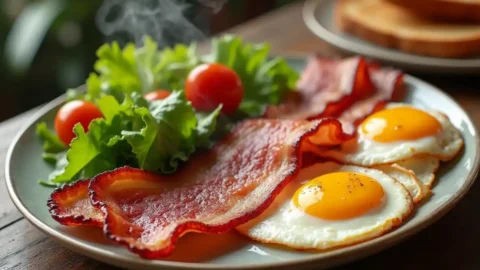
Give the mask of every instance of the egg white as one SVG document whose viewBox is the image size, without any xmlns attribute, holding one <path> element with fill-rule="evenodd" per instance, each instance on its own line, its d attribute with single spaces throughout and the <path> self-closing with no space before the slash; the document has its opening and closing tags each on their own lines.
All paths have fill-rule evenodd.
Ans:
<svg viewBox="0 0 480 270">
<path fill-rule="evenodd" d="M 443 130 L 434 136 L 428 136 L 417 140 L 399 141 L 387 143 L 383 143 L 372 140 L 364 135 L 361 130 L 361 125 L 357 130 L 357 134 L 356 138 L 348 141 L 336 148 L 319 153 L 321 156 L 330 158 L 345 163 L 364 166 L 369 166 L 394 162 L 407 159 L 417 155 L 426 155 L 438 158 L 443 161 L 450 160 L 459 152 L 463 145 L 463 140 L 459 132 L 450 121 L 447 116 L 440 112 L 431 110 L 423 110 L 439 120 Z M 407 104 L 395 103 L 387 105 L 387 108 L 400 107 L 398 106 L 416 108 Z"/>
<path fill-rule="evenodd" d="M 414 172 L 410 170 L 400 166 L 396 164 L 384 164 L 380 165 L 376 165 L 371 168 L 379 170 L 385 173 L 399 182 L 407 189 L 413 200 L 415 204 L 420 202 L 425 196 L 429 194 L 429 190 L 417 177 Z"/>
<path fill-rule="evenodd" d="M 440 164 L 440 160 L 434 157 L 424 156 L 419 156 L 396 162 L 395 164 L 400 167 L 408 170 L 413 173 L 416 177 L 425 187 L 429 189 L 432 187 L 435 177 L 435 173 L 438 169 Z"/>
<path fill-rule="evenodd" d="M 358 243 L 381 235 L 398 225 L 413 211 L 413 201 L 407 190 L 398 182 L 381 171 L 354 166 L 346 166 L 331 162 L 314 164 L 302 170 L 294 181 L 289 184 L 276 198 L 269 208 L 258 217 L 236 228 L 239 232 L 255 240 L 266 243 L 275 243 L 298 249 L 314 249 L 321 250 Z M 291 200 L 296 190 L 309 180 L 324 174 L 339 171 L 362 173 L 377 180 L 384 190 L 385 196 L 383 203 L 379 206 L 358 217 L 344 220 L 326 220 L 310 215 L 295 207 Z"/>
</svg>

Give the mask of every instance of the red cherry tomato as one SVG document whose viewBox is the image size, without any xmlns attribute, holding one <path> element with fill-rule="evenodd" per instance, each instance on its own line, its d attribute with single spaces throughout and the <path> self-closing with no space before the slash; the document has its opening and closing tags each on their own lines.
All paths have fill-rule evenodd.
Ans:
<svg viewBox="0 0 480 270">
<path fill-rule="evenodd" d="M 92 120 L 98 118 L 103 117 L 102 113 L 97 107 L 97 106 L 90 102 L 78 100 L 74 100 L 67 103 L 61 107 L 56 116 L 55 123 L 55 129 L 60 139 L 67 145 L 71 142 L 74 137 L 76 136 L 73 131 L 74 124 L 80 123 L 83 127 L 85 131 L 88 131 L 88 126 Z"/>
<path fill-rule="evenodd" d="M 165 90 L 157 90 L 148 93 L 144 95 L 144 98 L 149 101 L 159 100 L 164 99 L 170 95 L 170 92 Z"/>
<path fill-rule="evenodd" d="M 185 87 L 186 97 L 196 109 L 203 111 L 211 111 L 215 109 L 221 104 L 223 104 L 222 111 L 227 114 L 231 114 L 237 109 L 241 102 L 243 97 L 243 87 L 240 79 L 236 73 L 231 69 L 223 65 L 216 63 L 199 65 L 190 72 L 187 78 Z"/>
</svg>

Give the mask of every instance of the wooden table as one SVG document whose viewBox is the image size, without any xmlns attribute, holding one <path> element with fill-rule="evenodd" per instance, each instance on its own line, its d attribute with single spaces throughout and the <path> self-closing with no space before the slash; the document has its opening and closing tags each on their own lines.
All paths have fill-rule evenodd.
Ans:
<svg viewBox="0 0 480 270">
<path fill-rule="evenodd" d="M 477 182 L 463 200 L 449 213 L 436 223 L 410 239 L 385 251 L 349 265 L 342 266 L 338 269 L 415 269 L 480 269 L 480 252 L 478 246 L 480 242 L 480 181 Z M 35 228 L 16 210 L 8 196 L 3 178 L 0 182 L 0 269 L 115 269 L 113 267 L 75 253 L 64 248 Z M 248 41 L 271 43 L 272 54 L 304 55 L 316 52 L 326 56 L 340 55 L 337 51 L 315 37 L 304 25 L 301 16 L 302 3 L 298 3 L 274 12 L 229 30 L 228 32 L 241 35 Z M 436 85 L 450 94 L 470 113 L 477 125 L 480 126 L 480 77 L 450 77 L 429 75 L 422 75 L 421 78 Z M 32 116 L 34 109 L 0 124 L 0 170 L 4 170 L 4 164 L 7 148 L 15 134 L 28 117 Z M 0 171 L 0 178 L 4 177 L 4 171 Z"/>
</svg>

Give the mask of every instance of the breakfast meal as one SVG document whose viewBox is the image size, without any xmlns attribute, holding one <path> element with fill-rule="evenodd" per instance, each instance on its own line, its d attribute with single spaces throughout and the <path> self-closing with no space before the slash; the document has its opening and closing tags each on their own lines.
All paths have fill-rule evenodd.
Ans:
<svg viewBox="0 0 480 270">
<path fill-rule="evenodd" d="M 393 48 L 410 53 L 421 55 L 440 57 L 468 57 L 480 55 L 480 1 L 442 0 L 413 1 L 409 0 L 340 0 L 336 3 L 335 12 L 335 24 L 341 31 L 385 47 Z M 432 18 L 433 13 L 443 17 L 456 17 L 454 21 Z M 464 20 L 468 18 L 476 18 L 476 21 Z M 460 8 L 450 8 L 452 6 Z"/>
<path fill-rule="evenodd" d="M 177 241 L 188 232 L 215 234 L 235 231 L 255 241 L 301 250 L 323 251 L 353 245 L 379 237 L 402 225 L 435 192 L 434 179 L 440 166 L 458 156 L 463 146 L 463 137 L 444 113 L 405 103 L 406 88 L 403 72 L 357 57 L 329 59 L 315 55 L 310 57 L 304 70 L 299 74 L 282 57 L 268 58 L 268 44 L 252 44 L 234 36 L 226 35 L 213 40 L 211 53 L 200 57 L 195 53 L 195 44 L 159 49 L 154 41 L 146 37 L 142 48 L 129 43 L 122 49 L 117 43 L 105 44 L 98 50 L 94 73 L 89 76 L 84 89 L 69 89 L 66 102 L 57 110 L 53 132 L 48 122 L 37 123 L 37 134 L 43 141 L 43 159 L 51 165 L 53 172 L 39 183 L 54 188 L 47 203 L 51 217 L 60 224 L 72 227 L 85 226 L 98 227 L 112 243 L 121 245 L 145 259 L 163 259 L 174 252 Z"/>
</svg>

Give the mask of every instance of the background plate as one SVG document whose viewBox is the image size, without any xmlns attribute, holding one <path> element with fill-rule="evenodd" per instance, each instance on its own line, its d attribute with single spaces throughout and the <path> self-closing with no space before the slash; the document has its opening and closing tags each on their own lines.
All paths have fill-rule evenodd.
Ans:
<svg viewBox="0 0 480 270">
<path fill-rule="evenodd" d="M 422 56 L 403 52 L 377 45 L 353 36 L 340 32 L 335 26 L 333 20 L 333 11 L 336 0 L 307 0 L 304 5 L 303 12 L 304 21 L 308 28 L 316 35 L 323 40 L 336 47 L 346 52 L 356 54 L 362 55 L 381 62 L 385 64 L 395 66 L 409 71 L 426 73 L 471 74 L 480 74 L 480 57 L 459 59 L 453 58 L 443 58 Z"/>
<path fill-rule="evenodd" d="M 52 189 L 39 185 L 36 181 L 46 178 L 51 169 L 41 158 L 41 145 L 35 134 L 35 124 L 40 121 L 46 121 L 52 127 L 57 107 L 64 103 L 64 96 L 52 101 L 39 111 L 14 140 L 7 156 L 6 167 L 6 180 L 10 196 L 17 207 L 32 224 L 70 249 L 105 262 L 124 267 L 143 269 L 179 269 L 183 268 L 212 269 L 280 269 L 292 267 L 314 267 L 318 269 L 358 259 L 377 252 L 405 239 L 429 225 L 442 216 L 458 202 L 473 184 L 479 164 L 477 155 L 479 146 L 474 125 L 462 108 L 448 96 L 434 87 L 410 76 L 406 76 L 405 81 L 408 87 L 406 102 L 422 107 L 441 110 L 447 113 L 453 123 L 461 132 L 465 141 L 465 150 L 456 160 L 442 166 L 435 186 L 433 190 L 435 194 L 419 208 L 413 216 L 397 229 L 379 238 L 353 246 L 322 253 L 302 252 L 277 248 L 250 241 L 234 233 L 215 235 L 190 234 L 180 240 L 177 248 L 168 261 L 150 261 L 142 259 L 121 247 L 110 244 L 105 240 L 100 230 L 89 228 L 71 228 L 60 225 L 50 217 L 46 204 Z M 304 69 L 304 59 L 288 59 L 289 63 L 299 70 Z"/>
</svg>

